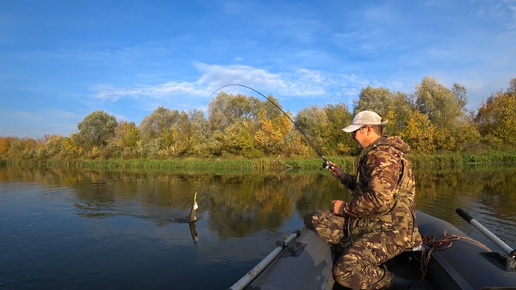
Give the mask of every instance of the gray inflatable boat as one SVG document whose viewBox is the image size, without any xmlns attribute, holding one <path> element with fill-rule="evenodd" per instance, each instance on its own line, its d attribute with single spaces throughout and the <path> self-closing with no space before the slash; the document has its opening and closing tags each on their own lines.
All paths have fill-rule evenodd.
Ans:
<svg viewBox="0 0 516 290">
<path fill-rule="evenodd" d="M 417 215 L 420 233 L 426 238 L 427 243 L 421 248 L 406 252 L 396 257 L 387 263 L 388 269 L 400 277 L 413 282 L 409 289 L 469 289 L 473 290 L 482 289 L 516 289 L 516 252 L 489 232 L 483 233 L 500 247 L 502 253 L 490 251 L 479 243 L 471 239 L 464 233 L 449 223 L 419 211 Z M 343 289 L 332 278 L 332 268 L 335 255 L 322 239 L 317 236 L 313 230 L 305 228 L 294 232 L 254 268 L 233 285 L 230 289 L 308 289 Z M 456 211 L 471 224 L 481 231 L 486 230 L 462 210 Z M 425 267 L 423 262 L 430 251 L 432 253 Z M 438 241 L 446 241 L 432 251 L 432 245 L 437 246 Z M 451 247 L 448 240 L 452 240 Z M 427 242 L 432 240 L 436 243 Z"/>
</svg>

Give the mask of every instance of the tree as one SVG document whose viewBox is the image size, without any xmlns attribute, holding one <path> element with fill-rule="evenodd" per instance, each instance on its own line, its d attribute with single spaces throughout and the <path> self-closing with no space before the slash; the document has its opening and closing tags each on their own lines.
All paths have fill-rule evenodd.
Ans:
<svg viewBox="0 0 516 290">
<path fill-rule="evenodd" d="M 171 110 L 162 106 L 157 107 L 150 115 L 145 117 L 140 124 L 140 130 L 143 141 L 146 142 L 150 141 L 152 139 L 156 139 L 160 137 L 164 132 L 170 130 L 173 124 L 176 124 L 179 114 L 178 110 Z"/>
<path fill-rule="evenodd" d="M 509 88 L 507 89 L 507 93 L 510 94 L 516 94 L 516 78 L 512 78 L 510 79 Z"/>
<path fill-rule="evenodd" d="M 222 92 L 217 95 L 217 97 L 210 102 L 208 106 L 209 120 L 210 126 L 212 130 L 223 130 L 238 121 L 246 121 L 250 126 L 253 122 L 257 122 L 257 117 L 261 104 L 259 100 L 253 97 L 249 97 L 239 94 L 236 96 Z"/>
<path fill-rule="evenodd" d="M 316 106 L 310 106 L 299 111 L 295 119 L 298 129 L 304 133 L 309 140 L 305 140 L 307 145 L 311 147 L 310 141 L 318 148 L 323 148 L 326 144 L 326 137 L 330 135 L 329 130 L 328 123 L 328 119 L 325 110 Z M 314 154 L 317 153 L 312 151 Z"/>
<path fill-rule="evenodd" d="M 101 148 L 107 145 L 108 143 L 115 135 L 117 124 L 116 118 L 112 115 L 110 115 L 100 109 L 86 116 L 78 125 L 79 130 L 78 135 L 82 143 L 81 144 L 88 150 L 94 147 Z"/>
<path fill-rule="evenodd" d="M 44 138 L 45 156 L 48 158 L 56 158 L 60 157 L 63 153 L 64 149 L 64 145 L 63 143 L 64 137 L 60 135 L 51 135 L 45 134 Z"/>
<path fill-rule="evenodd" d="M 354 102 L 355 103 L 354 114 L 358 113 L 365 110 L 373 111 L 383 117 L 387 114 L 388 107 L 394 107 L 394 95 L 389 89 L 385 88 L 372 88 L 371 86 L 367 86 L 367 87 L 361 90 L 358 101 Z"/>
<path fill-rule="evenodd" d="M 467 114 L 466 106 L 468 101 L 467 92 L 466 88 L 458 83 L 454 83 L 453 86 L 452 91 L 455 97 L 455 100 L 460 108 L 462 113 L 462 116 L 466 116 Z"/>
<path fill-rule="evenodd" d="M 425 76 L 420 85 L 416 85 L 415 98 L 416 109 L 422 113 L 427 115 L 430 122 L 438 128 L 446 127 L 451 129 L 455 128 L 458 122 L 459 118 L 463 116 L 463 110 L 467 100 L 465 100 L 465 89 L 459 85 L 454 85 L 455 92 L 438 83 L 436 79 Z"/>
<path fill-rule="evenodd" d="M 401 137 L 413 150 L 424 153 L 432 153 L 435 149 L 434 139 L 435 137 L 435 127 L 428 118 L 428 115 L 415 110 L 409 113 L 409 118 L 407 122 L 407 126 L 399 133 Z"/>
<path fill-rule="evenodd" d="M 129 158 L 133 158 L 138 156 L 138 144 L 141 140 L 141 136 L 140 132 L 138 128 L 134 122 L 121 121 L 118 125 L 116 132 L 115 141 L 116 145 L 122 152 L 122 157 Z"/>
<path fill-rule="evenodd" d="M 6 157 L 11 145 L 11 144 L 15 138 L 11 137 L 0 137 L 0 157 Z"/>
<path fill-rule="evenodd" d="M 488 98 L 486 102 L 481 104 L 475 119 L 480 134 L 492 143 L 497 143 L 516 144 L 516 94 L 510 94 L 499 91 Z"/>
<path fill-rule="evenodd" d="M 409 96 L 407 94 L 400 92 L 395 92 L 393 98 L 393 105 L 388 107 L 385 114 L 381 117 L 388 122 L 384 127 L 385 134 L 394 136 L 399 135 L 402 130 L 406 127 L 410 118 L 410 113 L 415 110 L 413 103 Z"/>
<path fill-rule="evenodd" d="M 248 121 L 239 121 L 231 125 L 224 131 L 222 143 L 223 145 L 222 151 L 232 154 L 245 156 L 246 157 L 258 157 L 259 155 L 257 151 L 254 146 L 253 139 L 252 135 L 249 129 L 249 125 Z"/>
<path fill-rule="evenodd" d="M 356 152 L 356 147 L 355 142 L 351 139 L 349 135 L 341 130 L 352 122 L 353 115 L 349 111 L 347 106 L 343 103 L 339 103 L 334 105 L 328 105 L 324 108 L 327 118 L 328 122 L 327 123 L 329 127 L 325 131 L 329 132 L 326 138 L 327 144 L 329 152 L 334 152 L 338 154 L 352 154 Z"/>
<path fill-rule="evenodd" d="M 209 124 L 205 116 L 203 111 L 199 109 L 194 109 L 189 111 L 188 116 L 190 127 L 191 136 L 190 136 L 190 145 L 189 150 L 191 154 L 201 157 L 202 156 L 209 156 L 210 149 L 209 144 L 212 138 L 212 134 L 209 130 Z"/>
<path fill-rule="evenodd" d="M 359 97 L 359 100 L 355 102 L 354 114 L 366 110 L 373 111 L 380 115 L 382 119 L 388 121 L 384 128 L 385 134 L 392 135 L 398 135 L 407 124 L 409 118 L 409 114 L 414 108 L 412 102 L 406 94 L 399 92 L 392 92 L 386 88 L 373 88 L 369 86 L 361 90 Z"/>
</svg>

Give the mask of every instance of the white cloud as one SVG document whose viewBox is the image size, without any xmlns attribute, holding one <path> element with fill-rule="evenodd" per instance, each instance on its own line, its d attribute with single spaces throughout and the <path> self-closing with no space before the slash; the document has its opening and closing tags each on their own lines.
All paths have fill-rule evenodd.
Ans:
<svg viewBox="0 0 516 290">
<path fill-rule="evenodd" d="M 244 65 L 216 65 L 197 62 L 194 65 L 201 75 L 196 82 L 169 82 L 152 86 L 128 88 L 120 88 L 104 85 L 90 87 L 96 93 L 91 97 L 105 101 L 115 102 L 121 99 L 139 99 L 143 98 L 149 101 L 153 100 L 168 99 L 175 96 L 212 97 L 212 93 L 223 86 L 230 84 L 240 84 L 251 87 L 261 92 L 265 95 L 272 94 L 277 97 L 284 98 L 302 97 L 333 98 L 337 95 L 356 96 L 361 89 L 372 82 L 356 74 L 333 74 L 322 71 L 300 68 L 292 72 L 273 73 L 266 70 Z M 223 89 L 229 93 L 241 92 L 242 87 L 227 87 Z M 182 106 L 176 102 L 175 106 Z"/>
</svg>

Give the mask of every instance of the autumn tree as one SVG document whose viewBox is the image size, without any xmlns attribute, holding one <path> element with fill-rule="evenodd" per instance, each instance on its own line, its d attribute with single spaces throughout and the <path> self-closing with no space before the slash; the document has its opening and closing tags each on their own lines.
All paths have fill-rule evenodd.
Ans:
<svg viewBox="0 0 516 290">
<path fill-rule="evenodd" d="M 64 153 L 65 148 L 63 143 L 64 137 L 60 135 L 49 134 L 45 134 L 44 138 L 43 138 L 45 153 L 45 157 L 48 158 L 61 158 Z"/>
<path fill-rule="evenodd" d="M 382 119 L 388 121 L 384 128 L 385 134 L 390 135 L 398 135 L 407 124 L 409 118 L 409 114 L 414 108 L 412 101 L 406 94 L 399 92 L 393 92 L 386 88 L 373 88 L 370 86 L 362 89 L 358 100 L 354 102 L 355 106 L 354 110 L 354 114 L 366 110 L 373 111 L 380 115 Z"/>
<path fill-rule="evenodd" d="M 241 120 L 229 125 L 224 131 L 224 134 L 220 135 L 221 139 L 222 149 L 222 153 L 227 153 L 239 156 L 249 157 L 259 157 L 260 153 L 256 149 L 254 145 L 253 138 L 250 129 L 250 124 L 249 120 Z"/>
<path fill-rule="evenodd" d="M 454 83 L 454 89 L 453 91 L 440 84 L 435 78 L 425 77 L 420 84 L 416 86 L 415 97 L 415 107 L 420 112 L 427 115 L 430 122 L 438 128 L 452 128 L 456 125 L 458 120 L 463 116 L 463 111 L 467 101 L 466 93 L 464 87 Z"/>
<path fill-rule="evenodd" d="M 146 142 L 152 139 L 156 139 L 162 136 L 162 134 L 171 128 L 177 121 L 179 114 L 179 110 L 171 110 L 162 106 L 157 107 L 150 115 L 145 117 L 142 121 L 139 126 L 142 139 Z"/>
<path fill-rule="evenodd" d="M 0 157 L 6 157 L 11 145 L 12 141 L 15 138 L 11 137 L 0 137 Z"/>
<path fill-rule="evenodd" d="M 41 139 L 36 140 L 32 138 L 19 138 L 15 137 L 15 138 L 10 139 L 10 145 L 6 155 L 10 159 L 39 159 L 44 158 L 44 145 Z"/>
<path fill-rule="evenodd" d="M 415 108 L 420 112 L 428 116 L 428 120 L 434 125 L 434 144 L 437 150 L 449 150 L 456 151 L 459 147 L 459 143 L 455 137 L 457 132 L 463 126 L 464 118 L 466 111 L 465 107 L 467 103 L 467 92 L 465 87 L 455 83 L 451 90 L 442 85 L 435 78 L 425 77 L 420 84 L 416 86 L 416 90 L 414 94 L 415 100 Z"/>
<path fill-rule="evenodd" d="M 121 157 L 128 158 L 134 158 L 138 156 L 138 145 L 141 140 L 141 134 L 138 128 L 134 122 L 120 121 L 117 127 L 114 142 L 121 152 Z"/>
<path fill-rule="evenodd" d="M 105 147 L 112 138 L 114 138 L 117 126 L 118 125 L 115 117 L 101 110 L 92 112 L 86 116 L 78 125 L 79 132 L 77 137 L 80 139 L 81 144 L 87 151 L 95 147 L 100 148 Z"/>
<path fill-rule="evenodd" d="M 328 132 L 326 139 L 327 148 L 331 153 L 338 154 L 352 154 L 356 153 L 356 147 L 355 143 L 351 138 L 350 134 L 344 132 L 341 130 L 352 122 L 353 115 L 349 111 L 347 106 L 343 103 L 339 103 L 334 105 L 327 105 L 324 109 L 327 119 L 327 125 L 330 127 L 324 130 Z"/>
<path fill-rule="evenodd" d="M 482 136 L 492 144 L 500 146 L 503 143 L 512 145 L 516 144 L 516 94 L 506 93 L 499 91 L 488 98 L 486 102 L 482 103 L 475 119 L 479 131 Z"/>
<path fill-rule="evenodd" d="M 188 115 L 189 127 L 188 129 L 190 134 L 189 139 L 189 153 L 195 156 L 206 157 L 210 155 L 211 147 L 210 140 L 212 139 L 212 135 L 209 129 L 209 125 L 208 121 L 205 116 L 203 111 L 199 109 L 194 109 L 189 111 Z"/>
<path fill-rule="evenodd" d="M 305 140 L 307 148 L 311 148 L 310 142 L 316 147 L 320 150 L 324 150 L 328 149 L 327 139 L 331 134 L 328 120 L 325 109 L 314 106 L 310 106 L 299 111 L 295 119 L 296 124 L 300 131 L 304 133 L 306 136 Z M 306 152 L 311 155 L 318 154 L 313 148 Z"/>
<path fill-rule="evenodd" d="M 285 115 L 280 112 L 281 115 L 276 114 L 276 117 L 272 118 L 267 117 L 266 111 L 262 109 L 259 114 L 260 129 L 255 133 L 253 138 L 256 148 L 263 150 L 265 154 L 274 154 L 283 153 L 288 156 L 291 152 L 286 151 L 288 140 L 288 136 L 292 129 L 292 124 L 290 120 L 290 116 Z"/>
<path fill-rule="evenodd" d="M 427 114 L 422 113 L 414 110 L 409 113 L 409 118 L 406 126 L 400 133 L 400 137 L 415 151 L 423 153 L 429 153 L 433 152 L 436 148 L 434 143 L 435 135 L 435 127 L 430 121 Z"/>
<path fill-rule="evenodd" d="M 217 97 L 210 102 L 208 106 L 209 122 L 211 130 L 220 130 L 224 131 L 225 129 L 239 121 L 245 121 L 248 125 L 253 125 L 252 123 L 257 121 L 257 116 L 261 106 L 261 102 L 254 97 L 250 97 L 239 94 L 235 95 L 229 94 L 222 92 L 217 95 Z"/>
</svg>

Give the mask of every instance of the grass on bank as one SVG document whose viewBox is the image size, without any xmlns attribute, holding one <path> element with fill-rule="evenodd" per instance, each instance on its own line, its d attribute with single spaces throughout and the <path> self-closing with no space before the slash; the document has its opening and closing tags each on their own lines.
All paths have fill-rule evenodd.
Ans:
<svg viewBox="0 0 516 290">
<path fill-rule="evenodd" d="M 204 159 L 184 158 L 161 160 L 136 159 L 126 160 L 119 159 L 113 160 L 103 160 L 99 159 L 89 160 L 0 160 L 0 165 L 44 167 L 55 168 L 78 168 L 102 170 L 153 171 L 182 171 L 203 172 L 236 171 L 247 173 L 252 171 L 273 170 L 313 170 L 321 167 L 323 162 L 322 158 L 271 158 L 246 159 L 235 157 L 233 158 L 210 158 Z M 419 154 L 408 154 L 409 158 L 414 167 L 418 167 L 430 165 L 442 165 L 449 164 L 453 165 L 483 163 L 495 163 L 516 162 L 516 152 L 507 152 L 494 151 L 481 154 L 469 154 L 447 153 L 427 155 Z M 327 158 L 331 161 L 339 165 L 348 171 L 352 170 L 355 156 L 339 156 Z"/>
</svg>

